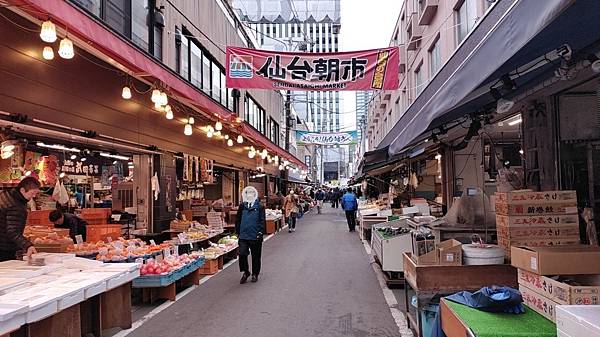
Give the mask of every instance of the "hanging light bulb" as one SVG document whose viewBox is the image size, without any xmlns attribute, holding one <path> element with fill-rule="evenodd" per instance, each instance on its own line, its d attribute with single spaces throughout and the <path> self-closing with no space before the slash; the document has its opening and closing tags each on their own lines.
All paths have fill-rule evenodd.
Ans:
<svg viewBox="0 0 600 337">
<path fill-rule="evenodd" d="M 250 151 L 255 152 L 256 151 L 253 145 L 252 147 L 251 145 L 250 150 Z"/>
<path fill-rule="evenodd" d="M 124 86 L 122 89 L 122 98 L 128 100 L 129 98 L 130 100 L 132 96 L 130 88 L 128 86 Z"/>
<path fill-rule="evenodd" d="M 213 133 L 210 129 L 207 133 L 207 137 L 210 138 L 214 137 L 213 136 Z"/>
<path fill-rule="evenodd" d="M 225 136 L 224 134 L 224 139 L 229 140 L 229 136 L 227 133 Z"/>
<path fill-rule="evenodd" d="M 159 102 L 155 102 L 155 109 L 162 112 L 163 111 L 165 111 L 165 109 L 161 103 Z"/>
<path fill-rule="evenodd" d="M 256 153 L 254 150 L 251 150 L 250 152 L 249 150 L 248 157 L 252 159 L 253 158 L 255 157 Z"/>
<path fill-rule="evenodd" d="M 223 127 L 221 122 L 219 121 L 218 120 L 215 124 L 215 130 L 219 131 L 222 130 Z"/>
<path fill-rule="evenodd" d="M 42 55 L 45 60 L 52 60 L 54 57 L 54 53 L 52 47 L 48 46 L 45 46 L 43 50 Z"/>
<path fill-rule="evenodd" d="M 263 160 L 267 158 L 268 153 L 266 149 L 262 149 L 264 150 L 260 153 L 260 155 Z"/>
<path fill-rule="evenodd" d="M 160 91 L 158 89 L 154 89 L 152 92 L 151 101 L 154 103 L 159 103 L 160 101 Z"/>
<path fill-rule="evenodd" d="M 277 154 L 274 158 L 275 163 L 279 163 L 279 158 Z"/>
<path fill-rule="evenodd" d="M 77 155 L 74 155 L 74 154 L 70 156 L 71 161 L 72 160 L 75 160 L 77 157 Z"/>
<path fill-rule="evenodd" d="M 72 41 L 66 37 L 61 40 L 58 52 L 59 56 L 65 59 L 72 59 L 74 56 L 74 50 Z"/>
<path fill-rule="evenodd" d="M 64 178 L 65 177 L 65 173 L 63 172 L 62 171 L 59 175 L 59 178 Z"/>
<path fill-rule="evenodd" d="M 232 144 L 234 144 L 232 139 L 228 139 L 227 141 L 227 145 L 230 147 L 234 145 Z"/>
<path fill-rule="evenodd" d="M 166 119 L 171 120 L 174 118 L 174 117 L 173 113 L 171 109 L 168 109 L 166 112 L 166 116 L 165 114 Z"/>
<path fill-rule="evenodd" d="M 186 124 L 184 128 L 184 134 L 187 136 L 191 136 L 193 132 L 192 127 L 192 125 L 190 124 Z"/>
<path fill-rule="evenodd" d="M 283 165 L 280 164 L 278 168 L 280 169 L 278 170 L 283 170 L 284 169 Z"/>
<path fill-rule="evenodd" d="M 52 43 L 56 41 L 57 40 L 56 29 L 54 24 L 49 20 L 44 22 L 43 23 L 41 27 L 40 38 L 45 42 Z"/>
<path fill-rule="evenodd" d="M 195 122 L 195 120 L 193 116 L 190 116 L 188 119 L 188 123 L 190 124 L 194 124 Z"/>
<path fill-rule="evenodd" d="M 160 96 L 159 102 L 163 105 L 167 105 L 168 103 L 168 98 L 166 93 L 161 91 Z"/>
<path fill-rule="evenodd" d="M 243 144 L 243 137 L 242 135 L 238 135 L 237 138 L 237 143 L 241 144 L 242 142 Z"/>
</svg>

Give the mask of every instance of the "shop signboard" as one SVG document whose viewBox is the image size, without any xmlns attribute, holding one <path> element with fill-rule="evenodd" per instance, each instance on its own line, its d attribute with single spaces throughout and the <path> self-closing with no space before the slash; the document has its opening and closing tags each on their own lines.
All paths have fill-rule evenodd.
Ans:
<svg viewBox="0 0 600 337">
<path fill-rule="evenodd" d="M 61 166 L 61 171 L 67 174 L 81 175 L 96 176 L 102 176 L 102 163 L 95 162 L 94 159 L 89 158 L 84 162 L 78 160 L 74 160 L 66 159 L 62 161 Z"/>
<path fill-rule="evenodd" d="M 309 155 L 305 155 L 305 165 L 309 168 L 311 168 L 311 156 Z"/>
<path fill-rule="evenodd" d="M 393 47 L 361 51 L 333 53 L 303 53 L 270 51 L 227 46 L 226 51 L 227 68 L 226 87 L 231 88 L 256 88 L 276 90 L 336 91 L 347 90 L 396 90 L 399 85 L 398 69 L 399 65 L 399 47 Z"/>
<path fill-rule="evenodd" d="M 336 145 L 350 145 L 357 144 L 357 131 L 338 132 L 332 133 L 319 133 L 303 131 L 296 130 L 296 141 L 298 145 L 314 145 L 312 144 L 329 146 Z"/>
</svg>

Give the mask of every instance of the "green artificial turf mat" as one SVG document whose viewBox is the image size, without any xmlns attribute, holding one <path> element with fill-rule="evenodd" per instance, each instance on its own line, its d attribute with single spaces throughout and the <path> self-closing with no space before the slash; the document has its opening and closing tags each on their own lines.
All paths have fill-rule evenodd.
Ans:
<svg viewBox="0 0 600 337">
<path fill-rule="evenodd" d="M 525 313 L 517 315 L 513 314 L 491 313 L 482 311 L 463 305 L 446 300 L 448 307 L 452 309 L 457 316 L 474 332 L 477 337 L 556 337 L 557 333 L 555 324 L 528 307 L 525 307 Z"/>
</svg>

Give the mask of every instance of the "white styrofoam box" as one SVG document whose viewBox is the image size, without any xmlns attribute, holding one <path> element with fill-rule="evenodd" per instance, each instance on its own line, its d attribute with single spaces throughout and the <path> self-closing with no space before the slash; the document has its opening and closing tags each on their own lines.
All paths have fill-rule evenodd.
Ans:
<svg viewBox="0 0 600 337">
<path fill-rule="evenodd" d="M 53 315 L 58 312 L 58 300 L 53 301 L 45 304 L 46 305 L 39 306 L 35 309 L 29 311 L 26 315 L 26 323 L 31 323 L 36 322 Z"/>
<path fill-rule="evenodd" d="M 38 253 L 33 255 L 34 258 L 43 258 L 46 265 L 53 264 L 61 264 L 64 262 L 63 261 L 71 259 L 76 257 L 74 253 L 48 253 L 42 252 L 44 253 Z"/>
<path fill-rule="evenodd" d="M 3 291 L 14 287 L 25 282 L 27 280 L 24 278 L 8 278 L 0 277 L 0 291 Z"/>
<path fill-rule="evenodd" d="M 106 291 L 107 287 L 107 280 L 105 279 L 95 277 L 86 273 L 74 273 L 73 275 L 65 276 L 60 279 L 61 285 L 65 286 L 81 288 L 84 292 L 84 296 L 86 299 Z"/>
<path fill-rule="evenodd" d="M 9 269 L 0 269 L 0 277 L 13 278 L 29 278 L 38 276 L 47 273 L 49 269 L 44 266 L 30 266 L 26 265 L 24 266 L 20 266 Z"/>
<path fill-rule="evenodd" d="M 74 292 L 72 292 L 65 296 L 58 300 L 58 310 L 63 310 L 68 308 L 85 300 L 85 292 L 83 288 L 79 288 Z"/>
<path fill-rule="evenodd" d="M 556 308 L 556 321 L 557 329 L 566 335 L 575 336 L 596 337 L 600 337 L 600 305 L 558 305 Z"/>
<path fill-rule="evenodd" d="M 26 266 L 28 265 L 26 261 L 14 260 L 10 260 L 8 261 L 0 262 L 0 269 L 12 269 L 17 267 Z"/>
<path fill-rule="evenodd" d="M 67 268 L 74 269 L 80 269 L 85 270 L 95 268 L 104 264 L 103 263 L 102 261 L 101 261 L 92 260 L 84 258 L 77 257 L 63 261 L 63 265 Z"/>
<path fill-rule="evenodd" d="M 21 303 L 20 304 L 16 303 L 12 304 L 8 303 L 0 303 L 0 335 L 7 334 L 17 329 L 22 325 L 25 324 L 26 319 L 26 314 L 28 310 L 28 305 Z"/>
<path fill-rule="evenodd" d="M 59 278 L 59 276 L 54 274 L 44 274 L 46 275 L 42 275 L 28 279 L 27 282 L 35 284 L 44 284 L 55 281 Z"/>
<path fill-rule="evenodd" d="M 91 271 L 95 271 L 104 272 L 106 271 L 111 272 L 128 272 L 137 270 L 141 268 L 141 264 L 137 263 L 106 263 L 101 266 L 92 269 Z"/>
<path fill-rule="evenodd" d="M 39 289 L 31 289 L 39 286 L 33 286 L 9 293 L 0 297 L 0 303 L 27 305 L 29 310 L 25 313 L 25 322 L 30 323 L 35 322 L 50 316 L 58 312 L 58 300 L 56 299 L 40 293 Z"/>
<path fill-rule="evenodd" d="M 109 290 L 120 286 L 126 283 L 130 282 L 134 279 L 140 276 L 140 271 L 138 270 L 134 270 L 136 271 L 128 272 L 121 274 L 117 277 L 108 280 L 107 285 L 107 289 Z"/>
</svg>

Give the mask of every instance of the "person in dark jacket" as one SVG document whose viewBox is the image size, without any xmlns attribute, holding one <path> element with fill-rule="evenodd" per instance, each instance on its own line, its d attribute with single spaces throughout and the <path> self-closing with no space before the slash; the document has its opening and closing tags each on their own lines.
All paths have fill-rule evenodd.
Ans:
<svg viewBox="0 0 600 337">
<path fill-rule="evenodd" d="M 86 227 L 88 224 L 86 221 L 78 217 L 73 214 L 66 214 L 58 210 L 53 210 L 49 215 L 49 221 L 54 223 L 55 227 L 60 228 L 64 228 L 69 229 L 69 235 L 76 243 L 76 236 L 81 235 L 84 242 L 86 239 Z"/>
<path fill-rule="evenodd" d="M 31 242 L 25 238 L 23 234 L 27 216 L 27 202 L 36 197 L 39 192 L 41 185 L 38 180 L 33 177 L 26 177 L 13 189 L 0 192 L 0 262 L 10 260 L 16 259 L 25 253 L 28 257 L 37 252 Z"/>
<path fill-rule="evenodd" d="M 260 204 L 257 191 L 253 186 L 248 186 L 242 191 L 243 201 L 239 206 L 236 219 L 236 234 L 238 235 L 239 253 L 239 266 L 240 270 L 243 274 L 239 284 L 245 284 L 250 274 L 248 260 L 248 255 L 252 255 L 252 282 L 257 282 L 261 267 L 261 254 L 262 250 L 263 236 L 266 231 L 266 216 L 264 206 Z"/>
<path fill-rule="evenodd" d="M 358 202 L 356 196 L 352 193 L 352 189 L 348 187 L 346 194 L 344 194 L 341 200 L 341 205 L 345 212 L 350 233 L 351 232 L 355 231 L 356 223 L 356 212 L 358 208 Z"/>
</svg>

